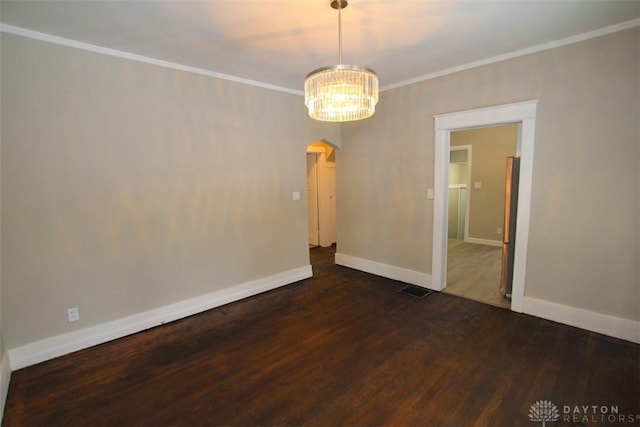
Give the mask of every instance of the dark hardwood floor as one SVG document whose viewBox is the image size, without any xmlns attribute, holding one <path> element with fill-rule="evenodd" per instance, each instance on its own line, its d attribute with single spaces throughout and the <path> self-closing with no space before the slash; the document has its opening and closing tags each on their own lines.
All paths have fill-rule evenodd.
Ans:
<svg viewBox="0 0 640 427">
<path fill-rule="evenodd" d="M 397 293 L 405 284 L 334 265 L 334 248 L 312 248 L 313 278 L 156 328 L 13 372 L 3 422 L 4 426 L 131 425 L 293 426 L 302 425 L 341 426 L 351 425 L 428 426 L 542 426 L 542 421 L 529 420 L 529 410 L 538 400 L 549 401 L 557 407 L 560 418 L 544 425 L 640 425 L 640 372 L 639 345 L 437 292 L 421 300 Z M 618 419 L 598 418 L 603 407 L 610 412 L 617 407 Z M 574 409 L 588 405 L 587 419 Z M 565 419 L 565 406 L 570 407 L 572 419 Z"/>
</svg>

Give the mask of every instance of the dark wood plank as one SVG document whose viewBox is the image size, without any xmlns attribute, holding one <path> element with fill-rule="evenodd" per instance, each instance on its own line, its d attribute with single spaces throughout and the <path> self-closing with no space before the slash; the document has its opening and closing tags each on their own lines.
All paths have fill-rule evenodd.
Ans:
<svg viewBox="0 0 640 427">
<path fill-rule="evenodd" d="M 549 400 L 559 407 L 590 405 L 619 407 L 620 414 L 631 415 L 624 425 L 640 424 L 640 380 L 640 351 L 638 345 L 437 292 L 421 300 L 397 293 L 405 284 L 333 265 L 334 248 L 312 248 L 313 278 L 166 325 L 14 372 L 11 379 L 3 426 L 66 425 L 270 425 L 444 425 L 536 426 L 528 417 L 530 406 L 539 400 Z M 556 422 L 546 422 L 546 426 L 586 424 L 561 418 Z"/>
</svg>

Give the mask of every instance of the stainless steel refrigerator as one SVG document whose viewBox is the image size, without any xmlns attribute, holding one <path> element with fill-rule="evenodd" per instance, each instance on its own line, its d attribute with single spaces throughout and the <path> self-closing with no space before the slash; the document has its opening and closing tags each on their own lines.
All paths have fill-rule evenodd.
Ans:
<svg viewBox="0 0 640 427">
<path fill-rule="evenodd" d="M 504 213 L 503 243 L 502 248 L 502 259 L 500 289 L 502 295 L 510 299 L 512 294 L 513 274 L 517 210 L 518 188 L 520 165 L 520 157 L 507 157 L 506 168 L 505 202 Z"/>
</svg>

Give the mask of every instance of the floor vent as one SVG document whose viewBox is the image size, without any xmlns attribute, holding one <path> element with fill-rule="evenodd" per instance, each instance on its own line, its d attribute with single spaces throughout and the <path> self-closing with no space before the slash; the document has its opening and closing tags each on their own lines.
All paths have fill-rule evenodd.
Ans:
<svg viewBox="0 0 640 427">
<path fill-rule="evenodd" d="M 408 285 L 399 291 L 399 292 L 403 294 L 411 296 L 417 298 L 422 299 L 433 293 L 432 291 L 418 286 L 412 285 Z"/>
</svg>

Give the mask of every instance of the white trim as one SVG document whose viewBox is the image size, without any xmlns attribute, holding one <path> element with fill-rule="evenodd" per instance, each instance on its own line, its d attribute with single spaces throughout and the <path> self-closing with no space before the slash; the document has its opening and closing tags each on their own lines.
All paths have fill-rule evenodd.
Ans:
<svg viewBox="0 0 640 427">
<path fill-rule="evenodd" d="M 490 246 L 502 247 L 503 242 L 501 241 L 492 240 L 476 238 L 475 238 L 470 237 L 465 239 L 465 242 L 470 243 L 483 245 Z"/>
<path fill-rule="evenodd" d="M 535 120 L 538 100 L 510 104 L 438 115 L 434 116 L 435 124 L 434 191 L 432 270 L 433 290 L 443 290 L 446 285 L 447 224 L 448 188 L 448 172 L 450 141 L 450 133 L 455 130 L 511 123 L 520 123 L 520 139 L 518 143 L 518 154 L 521 158 L 518 209 L 518 219 L 516 229 L 516 237 L 513 287 L 512 291 L 511 310 L 522 313 L 522 299 L 524 295 L 530 216 L 533 161 L 535 137 Z"/>
<path fill-rule="evenodd" d="M 496 56 L 480 60 L 410 79 L 384 86 L 380 88 L 380 92 L 397 88 L 425 81 L 490 64 L 552 49 L 565 46 L 584 41 L 640 26 L 640 19 L 636 19 L 628 21 L 585 33 L 554 41 Z"/>
<path fill-rule="evenodd" d="M 513 272 L 511 307 L 513 311 L 522 312 L 522 300 L 525 294 L 525 286 L 531 205 L 535 135 L 535 125 L 536 121 L 534 112 L 533 116 L 523 117 L 519 127 L 519 138 L 517 148 L 517 153 L 520 157 L 520 166 L 518 192 L 516 236 Z M 538 104 L 535 100 L 534 108 Z"/>
<path fill-rule="evenodd" d="M 63 46 L 80 49 L 91 52 L 135 61 L 177 70 L 206 76 L 235 82 L 272 90 L 298 95 L 304 95 L 303 91 L 288 88 L 253 80 L 212 71 L 168 61 L 127 52 L 91 44 L 34 31 L 10 25 L 0 23 L 0 32 L 6 33 Z"/>
<path fill-rule="evenodd" d="M 434 116 L 436 126 L 434 130 L 442 130 L 461 129 L 499 125 L 519 122 L 523 120 L 536 117 L 537 104 L 537 100 L 533 100 L 476 109 L 442 114 Z"/>
<path fill-rule="evenodd" d="M 11 368 L 8 351 L 2 355 L 2 359 L 0 362 L 0 425 L 2 422 L 7 396 L 8 396 L 8 391 L 11 375 Z"/>
<path fill-rule="evenodd" d="M 356 257 L 340 253 L 335 253 L 335 264 L 344 266 L 369 273 L 399 281 L 431 289 L 431 277 L 429 274 L 382 263 L 366 259 Z"/>
<path fill-rule="evenodd" d="M 434 175 L 433 226 L 432 231 L 433 235 L 432 254 L 432 289 L 439 291 L 443 290 L 446 286 L 446 260 L 448 237 L 448 168 L 450 157 L 449 142 L 450 132 L 436 128 L 435 133 L 434 162 Z"/>
<path fill-rule="evenodd" d="M 103 343 L 186 317 L 295 282 L 312 277 L 312 267 L 308 265 L 294 269 L 187 300 L 73 332 L 49 338 L 9 350 L 9 359 L 13 369 L 19 369 L 76 351 Z"/>
<path fill-rule="evenodd" d="M 302 96 L 305 92 L 266 83 L 179 64 L 86 43 L 34 31 L 10 25 L 0 23 L 0 32 L 17 35 L 42 41 L 132 60 L 222 79 Z M 640 18 L 624 22 L 585 33 L 531 47 L 461 65 L 381 87 L 380 92 L 405 86 L 494 63 L 556 48 L 580 42 L 640 26 Z"/>
<path fill-rule="evenodd" d="M 524 296 L 522 303 L 524 313 L 576 327 L 637 343 L 640 343 L 640 322 L 608 315 L 574 307 L 559 304 L 526 296 Z"/>
</svg>

